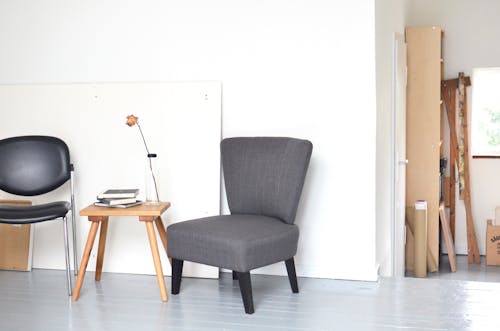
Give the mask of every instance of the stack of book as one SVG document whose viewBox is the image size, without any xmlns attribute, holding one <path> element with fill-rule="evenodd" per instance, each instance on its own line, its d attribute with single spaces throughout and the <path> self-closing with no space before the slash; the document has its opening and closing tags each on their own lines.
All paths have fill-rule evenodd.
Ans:
<svg viewBox="0 0 500 331">
<path fill-rule="evenodd" d="M 94 205 L 99 206 L 106 207 L 125 208 L 134 206 L 143 203 L 139 200 L 137 200 L 137 196 L 139 192 L 139 189 L 109 189 L 103 192 L 102 192 L 97 195 L 97 202 L 94 203 Z"/>
</svg>

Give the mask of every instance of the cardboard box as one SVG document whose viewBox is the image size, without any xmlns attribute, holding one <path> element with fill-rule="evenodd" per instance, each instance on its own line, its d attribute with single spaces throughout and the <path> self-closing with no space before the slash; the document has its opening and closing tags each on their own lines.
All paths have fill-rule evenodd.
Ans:
<svg viewBox="0 0 500 331">
<path fill-rule="evenodd" d="M 487 220 L 486 241 L 486 265 L 500 265 L 500 226 L 496 226 L 492 224 L 492 220 Z"/>
<path fill-rule="evenodd" d="M 33 237 L 33 228 L 31 224 L 20 225 L 0 224 L 0 270 L 31 271 Z M 0 200 L 0 204 L 27 205 L 31 205 L 31 201 L 19 200 Z"/>
</svg>

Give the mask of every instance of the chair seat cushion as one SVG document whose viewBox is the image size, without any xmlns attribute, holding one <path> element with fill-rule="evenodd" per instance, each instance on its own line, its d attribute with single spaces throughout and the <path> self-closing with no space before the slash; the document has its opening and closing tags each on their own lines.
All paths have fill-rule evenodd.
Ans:
<svg viewBox="0 0 500 331">
<path fill-rule="evenodd" d="M 234 271 L 243 272 L 291 258 L 296 254 L 299 232 L 298 227 L 292 224 L 288 224 L 276 218 L 256 215 L 222 215 L 181 222 L 171 225 L 167 228 L 168 250 L 168 255 L 173 258 L 226 268 Z"/>
<path fill-rule="evenodd" d="M 64 217 L 70 209 L 70 203 L 63 201 L 30 206 L 4 205 L 0 205 L 0 223 L 15 224 L 26 224 L 46 221 Z"/>
</svg>

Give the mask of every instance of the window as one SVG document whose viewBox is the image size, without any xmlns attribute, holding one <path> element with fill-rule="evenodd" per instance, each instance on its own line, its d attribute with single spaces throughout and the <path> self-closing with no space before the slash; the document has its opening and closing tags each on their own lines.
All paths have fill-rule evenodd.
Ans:
<svg viewBox="0 0 500 331">
<path fill-rule="evenodd" d="M 473 70 L 473 82 L 472 86 L 473 90 L 472 106 L 471 141 L 471 152 L 474 157 L 500 157 L 500 68 L 479 68 Z"/>
</svg>

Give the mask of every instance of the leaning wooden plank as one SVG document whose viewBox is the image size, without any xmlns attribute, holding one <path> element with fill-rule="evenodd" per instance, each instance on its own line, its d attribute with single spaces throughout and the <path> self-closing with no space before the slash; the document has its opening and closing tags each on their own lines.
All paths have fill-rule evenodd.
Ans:
<svg viewBox="0 0 500 331">
<path fill-rule="evenodd" d="M 449 207 L 450 205 L 450 177 L 443 177 L 443 198 L 445 206 L 445 207 Z"/>
<path fill-rule="evenodd" d="M 449 125 L 450 131 L 450 152 L 455 152 L 458 148 L 458 134 L 456 128 L 456 119 L 455 121 L 456 113 L 456 88 L 451 85 L 449 85 L 448 80 L 442 82 L 441 91 L 444 98 L 447 117 Z M 454 153 L 454 157 L 452 158 L 450 153 L 450 158 L 451 160 L 458 161 L 458 154 Z"/>
<path fill-rule="evenodd" d="M 456 91 L 458 84 L 458 79 L 456 79 L 457 83 L 454 83 L 455 80 L 448 80 L 442 81 L 441 89 L 443 98 L 445 102 L 445 107 L 450 130 L 450 151 L 449 166 L 450 180 L 448 190 L 449 190 L 450 210 L 450 232 L 451 230 L 453 241 L 455 237 L 456 193 L 455 195 L 456 187 L 456 177 L 455 168 L 458 160 L 457 149 L 456 116 Z"/>
<path fill-rule="evenodd" d="M 464 200 L 465 180 L 466 165 L 465 164 L 466 156 L 467 140 L 468 132 L 466 131 L 467 127 L 467 115 L 465 111 L 466 104 L 465 103 L 465 97 L 466 89 L 462 79 L 459 74 L 458 93 L 458 117 L 459 121 L 458 138 L 458 162 L 457 160 L 458 168 L 458 178 L 459 196 L 460 200 Z"/>
<path fill-rule="evenodd" d="M 440 133 L 440 112 L 441 96 L 440 92 L 441 76 L 441 29 L 437 27 L 412 27 L 406 29 L 408 78 L 407 87 L 407 131 L 406 150 L 408 162 L 406 173 L 406 205 L 411 206 L 419 199 L 428 201 L 428 241 L 431 258 L 427 261 L 432 264 L 435 260 L 435 267 L 428 268 L 430 272 L 438 271 L 439 251 L 439 194 L 440 180 L 439 167 L 441 138 Z"/>
<path fill-rule="evenodd" d="M 30 224 L 22 225 L 18 225 L 0 224 L 0 269 L 6 270 L 29 271 L 31 266 L 30 259 L 30 242 L 32 227 Z M 23 205 L 31 205 L 31 201 L 23 200 L 0 200 L 0 204 Z"/>
<path fill-rule="evenodd" d="M 442 228 L 444 238 L 448 253 L 449 260 L 450 264 L 450 268 L 452 272 L 456 272 L 456 256 L 453 239 L 451 233 L 450 229 L 446 215 L 444 203 L 442 201 L 439 208 L 441 228 Z"/>
<path fill-rule="evenodd" d="M 455 107 L 456 93 L 456 89 L 453 89 L 451 92 L 453 102 L 453 106 L 448 113 L 449 113 L 449 127 L 454 129 L 452 131 L 450 128 L 450 163 L 449 167 L 450 179 L 449 187 L 450 211 L 450 230 L 452 235 L 452 239 L 455 240 L 455 236 L 456 210 L 456 166 L 457 162 L 456 127 L 456 111 Z M 451 137 L 453 136 L 455 138 L 453 143 Z"/>
<path fill-rule="evenodd" d="M 467 100 L 467 96 L 465 82 L 465 77 L 463 72 L 459 73 L 459 106 L 463 114 L 463 139 L 464 145 L 463 149 L 464 183 L 464 200 L 466 212 L 467 235 L 468 243 L 468 259 L 469 263 L 473 263 L 480 264 L 480 258 L 473 218 L 471 201 L 470 180 L 469 152 L 468 133 L 468 123 Z M 461 99 L 460 94 L 463 94 L 463 103 Z"/>
</svg>

